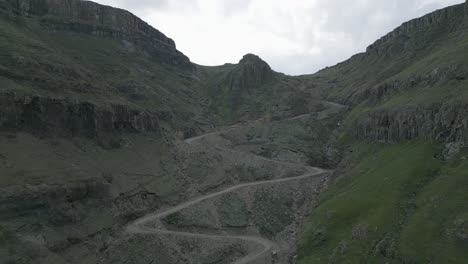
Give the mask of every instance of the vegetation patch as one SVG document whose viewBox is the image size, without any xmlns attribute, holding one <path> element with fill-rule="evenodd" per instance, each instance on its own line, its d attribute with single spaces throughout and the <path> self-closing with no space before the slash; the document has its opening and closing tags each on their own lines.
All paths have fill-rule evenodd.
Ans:
<svg viewBox="0 0 468 264">
<path fill-rule="evenodd" d="M 248 210 L 245 202 L 241 199 L 237 193 L 229 193 L 224 195 L 218 200 L 215 203 L 220 221 L 223 226 L 230 227 L 234 227 L 238 228 L 247 226 L 249 221 L 248 218 Z"/>
<path fill-rule="evenodd" d="M 260 190 L 255 193 L 255 202 L 253 208 L 254 216 L 254 222 L 259 228 L 261 234 L 266 237 L 271 238 L 278 234 L 292 222 L 294 218 L 294 213 L 292 209 L 293 199 L 288 195 L 281 195 L 277 192 L 266 190 Z"/>
<path fill-rule="evenodd" d="M 467 259 L 466 242 L 466 218 L 468 206 L 465 202 L 468 198 L 466 174 L 468 163 L 459 157 L 449 162 L 443 162 L 436 158 L 440 148 L 432 143 L 417 141 L 393 145 L 373 145 L 365 143 L 352 143 L 350 148 L 352 152 L 347 157 L 351 165 L 346 168 L 349 172 L 343 174 L 324 195 L 320 204 L 305 224 L 300 250 L 300 263 L 374 263 L 378 262 L 393 263 L 460 263 L 460 259 Z"/>
</svg>

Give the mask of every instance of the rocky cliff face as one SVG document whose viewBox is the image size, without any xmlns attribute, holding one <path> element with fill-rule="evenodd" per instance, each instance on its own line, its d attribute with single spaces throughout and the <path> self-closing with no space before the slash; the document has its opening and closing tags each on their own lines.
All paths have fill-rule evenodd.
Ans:
<svg viewBox="0 0 468 264">
<path fill-rule="evenodd" d="M 344 66 L 356 63 L 361 63 L 373 59 L 391 58 L 394 56 L 401 55 L 406 53 L 423 49 L 437 40 L 440 35 L 448 34 L 456 31 L 462 27 L 466 28 L 467 24 L 468 4 L 466 3 L 441 9 L 416 19 L 410 20 L 386 35 L 382 37 L 369 46 L 364 53 L 360 53 L 353 56 L 350 59 L 336 65 L 337 67 Z"/>
<path fill-rule="evenodd" d="M 85 102 L 74 102 L 62 99 L 45 98 L 41 97 L 19 96 L 11 93 L 0 95 L 0 130 L 7 131 L 26 131 L 40 136 L 57 137 L 73 137 L 78 136 L 96 139 L 107 133 L 117 133 L 121 132 L 132 133 L 137 133 L 147 132 L 156 134 L 160 134 L 160 120 L 164 120 L 168 121 L 170 117 L 162 113 L 158 114 L 136 109 L 132 109 L 128 106 L 118 105 L 113 105 L 110 109 L 99 108 L 98 106 Z"/>
<path fill-rule="evenodd" d="M 328 86 L 335 94 L 328 100 L 337 101 L 353 107 L 363 106 L 355 111 L 357 120 L 353 121 L 349 132 L 359 139 L 389 143 L 393 143 L 420 138 L 433 139 L 444 143 L 466 141 L 466 109 L 461 103 L 453 104 L 443 103 L 447 100 L 461 102 L 455 99 L 457 95 L 464 96 L 463 86 L 468 78 L 468 69 L 464 55 L 466 43 L 468 2 L 442 9 L 403 24 L 368 47 L 365 53 L 355 55 L 349 60 L 335 66 L 332 73 L 323 72 L 336 79 L 329 79 Z M 408 98 L 415 98 L 411 102 Z"/>
<path fill-rule="evenodd" d="M 466 1 L 465 4 L 465 16 L 467 16 L 468 18 L 468 1 Z"/>
<path fill-rule="evenodd" d="M 455 31 L 457 27 L 459 27 L 464 17 L 463 7 L 462 9 L 460 5 L 444 8 L 419 18 L 410 21 L 403 24 L 368 47 L 366 53 L 376 53 L 380 55 L 387 54 L 392 51 L 397 52 L 405 51 L 405 50 L 418 48 L 424 45 L 428 45 L 427 41 L 421 37 L 426 34 L 435 35 L 432 32 L 441 30 L 451 32 Z M 431 29 L 428 33 L 427 29 Z"/>
<path fill-rule="evenodd" d="M 22 16 L 35 16 L 40 17 L 40 21 L 42 26 L 50 30 L 70 31 L 89 34 L 101 37 L 105 37 L 125 40 L 136 44 L 145 50 L 154 57 L 157 61 L 182 68 L 192 70 L 193 66 L 188 58 L 176 49 L 174 41 L 129 12 L 119 9 L 101 5 L 89 1 L 75 0 L 6 0 L 9 4 L 9 8 L 12 12 Z"/>
<path fill-rule="evenodd" d="M 435 85 L 439 82 L 449 82 L 464 83 L 468 78 L 468 65 L 464 64 L 460 64 L 456 65 L 452 65 L 445 67 L 437 67 L 428 72 L 420 72 L 406 79 L 393 79 L 364 89 L 353 94 L 347 99 L 346 103 L 350 105 L 357 105 L 363 102 L 370 106 L 376 106 L 382 104 L 393 96 L 418 87 L 430 87 Z"/>
<path fill-rule="evenodd" d="M 106 200 L 110 205 L 111 201 L 111 197 L 109 189 L 110 185 L 101 180 L 93 179 L 89 179 L 58 185 L 19 186 L 12 186 L 7 188 L 1 189 L 0 200 L 0 220 L 5 220 L 33 212 L 41 211 L 49 220 L 55 224 L 68 224 L 78 221 L 73 218 L 71 214 L 69 218 L 64 217 L 67 211 L 62 211 L 64 205 L 84 201 L 88 199 Z"/>
<path fill-rule="evenodd" d="M 251 54 L 246 54 L 241 60 L 238 65 L 229 75 L 229 81 L 231 89 L 245 89 L 251 88 L 256 86 L 260 86 L 268 81 L 272 78 L 274 73 L 268 64 L 259 57 L 255 55 Z"/>
<path fill-rule="evenodd" d="M 42 248 L 43 251 L 63 252 L 80 243 L 93 243 L 93 237 L 106 235 L 112 227 L 111 219 L 117 216 L 113 208 L 109 183 L 103 180 L 93 179 L 86 179 L 67 183 L 51 185 L 44 184 L 33 186 L 13 186 L 1 189 L 0 200 L 0 220 L 2 226 L 15 230 L 15 235 L 23 241 L 29 241 Z M 12 262 L 34 263 L 39 256 L 34 257 L 32 262 L 25 261 L 26 257 L 19 252 L 19 259 Z M 1 254 L 3 260 L 14 258 L 17 253 Z M 95 220 L 91 225 L 84 224 L 91 219 Z M 105 243 L 98 243 L 97 249 L 103 247 Z M 8 242 L 15 246 L 15 239 Z M 32 248 L 27 248 L 27 253 L 32 252 Z"/>
<path fill-rule="evenodd" d="M 387 110 L 380 110 L 371 112 L 354 122 L 352 130 L 356 138 L 387 143 L 393 143 L 420 138 L 435 139 L 438 141 L 446 143 L 457 142 L 468 142 L 468 107 L 464 104 L 453 105 L 449 104 L 438 104 L 425 108 L 415 107 L 409 107 Z"/>
</svg>

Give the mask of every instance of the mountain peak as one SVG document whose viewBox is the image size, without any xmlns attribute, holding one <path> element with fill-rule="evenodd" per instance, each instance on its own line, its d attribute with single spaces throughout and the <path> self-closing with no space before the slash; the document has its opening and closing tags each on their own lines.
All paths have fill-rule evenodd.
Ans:
<svg viewBox="0 0 468 264">
<path fill-rule="evenodd" d="M 248 88 L 262 85 L 272 78 L 273 74 L 273 71 L 269 65 L 263 60 L 259 56 L 252 54 L 246 54 L 239 62 L 238 67 L 230 73 L 230 78 L 231 88 Z"/>
<path fill-rule="evenodd" d="M 254 64 L 266 66 L 266 67 L 270 68 L 270 66 L 262 59 L 257 55 L 249 53 L 245 55 L 244 55 L 242 59 L 239 62 L 240 65 L 250 64 Z"/>
</svg>

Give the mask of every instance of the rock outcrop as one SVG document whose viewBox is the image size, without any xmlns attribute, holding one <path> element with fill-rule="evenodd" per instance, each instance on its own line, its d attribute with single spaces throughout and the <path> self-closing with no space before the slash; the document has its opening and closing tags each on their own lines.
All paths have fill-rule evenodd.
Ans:
<svg viewBox="0 0 468 264">
<path fill-rule="evenodd" d="M 468 17 L 468 0 L 465 2 L 465 16 Z"/>
<path fill-rule="evenodd" d="M 153 56 L 159 62 L 175 66 L 186 69 L 193 69 L 193 65 L 186 56 L 176 49 L 174 41 L 142 20 L 127 11 L 98 4 L 90 1 L 74 0 L 7 0 L 9 6 L 13 13 L 23 16 L 29 17 L 34 16 L 40 17 L 40 22 L 42 26 L 50 30 L 57 31 L 69 31 L 89 34 L 101 37 L 105 37 L 128 41 L 134 43 Z"/>
<path fill-rule="evenodd" d="M 458 65 L 452 65 L 445 67 L 436 67 L 431 71 L 418 73 L 407 79 L 392 79 L 383 83 L 364 89 L 353 94 L 346 100 L 345 104 L 351 106 L 360 104 L 364 102 L 368 105 L 372 106 L 376 106 L 383 103 L 392 96 L 412 89 L 416 87 L 427 87 L 436 85 L 439 82 L 465 82 L 468 78 L 468 65 L 460 64 Z"/>
<path fill-rule="evenodd" d="M 268 64 L 256 55 L 251 54 L 247 54 L 242 58 L 237 66 L 229 75 L 229 86 L 233 89 L 246 89 L 260 86 L 269 81 L 273 77 L 274 73 Z"/>
<path fill-rule="evenodd" d="M 351 130 L 356 138 L 387 143 L 394 143 L 419 138 L 434 139 L 440 142 L 448 143 L 453 142 L 468 142 L 468 107 L 464 104 L 439 104 L 424 108 L 416 107 L 402 107 L 397 109 L 383 110 L 383 109 L 370 112 L 365 115 L 354 122 Z"/>
<path fill-rule="evenodd" d="M 23 131 L 32 133 L 39 136 L 56 137 L 85 137 L 95 139 L 106 133 L 141 133 L 146 132 L 160 135 L 160 120 L 164 120 L 168 121 L 171 117 L 163 113 L 152 113 L 142 110 L 132 109 L 128 106 L 122 105 L 114 105 L 109 108 L 100 107 L 88 102 L 71 101 L 63 99 L 46 98 L 44 97 L 18 96 L 12 93 L 0 95 L 0 130 L 7 131 Z"/>
<path fill-rule="evenodd" d="M 77 219 L 65 219 L 56 216 L 66 214 L 66 212 L 60 212 L 64 204 L 70 204 L 75 203 L 89 199 L 100 200 L 106 200 L 109 204 L 111 203 L 110 186 L 102 180 L 94 179 L 87 179 L 63 184 L 49 185 L 44 184 L 35 186 L 30 185 L 24 186 L 13 186 L 1 189 L 0 196 L 0 219 L 5 220 L 21 216 L 30 213 L 37 214 L 42 211 L 50 220 L 56 224 L 69 224 L 75 222 Z"/>
<path fill-rule="evenodd" d="M 436 41 L 442 36 L 456 31 L 461 27 L 467 27 L 466 19 L 468 12 L 468 3 L 451 6 L 438 10 L 419 18 L 414 19 L 404 23 L 391 32 L 382 37 L 369 46 L 364 53 L 360 53 L 353 56 L 349 59 L 335 66 L 352 65 L 355 63 L 362 63 L 371 59 L 375 59 L 390 58 L 399 55 L 418 50 L 422 50 L 428 45 Z"/>
<path fill-rule="evenodd" d="M 449 33 L 455 31 L 462 23 L 464 16 L 464 8 L 460 5 L 453 6 L 441 9 L 419 18 L 407 22 L 381 38 L 367 48 L 366 53 L 375 53 L 379 55 L 397 53 L 412 49 L 416 49 L 429 44 L 424 36 L 426 35 L 430 35 L 435 39 L 438 32 Z"/>
<path fill-rule="evenodd" d="M 455 50 L 462 52 L 464 37 L 468 31 L 467 14 L 468 2 L 441 9 L 403 24 L 368 47 L 365 53 L 357 54 L 350 59 L 334 67 L 333 79 L 328 80 L 327 87 L 338 90 L 329 100 L 354 107 L 363 106 L 358 112 L 366 108 L 373 109 L 366 112 L 357 113 L 349 131 L 356 138 L 376 142 L 394 143 L 419 138 L 435 140 L 446 143 L 467 141 L 467 129 L 466 108 L 459 99 L 460 104 L 450 105 L 442 101 L 452 99 L 448 93 L 457 93 L 453 87 L 463 87 L 468 77 L 468 66 L 463 60 L 455 60 L 455 53 L 448 55 L 437 54 L 446 45 L 453 45 Z M 421 95 L 409 104 L 407 100 L 397 101 L 406 95 L 411 97 Z M 336 75 L 335 71 L 342 75 Z"/>
</svg>

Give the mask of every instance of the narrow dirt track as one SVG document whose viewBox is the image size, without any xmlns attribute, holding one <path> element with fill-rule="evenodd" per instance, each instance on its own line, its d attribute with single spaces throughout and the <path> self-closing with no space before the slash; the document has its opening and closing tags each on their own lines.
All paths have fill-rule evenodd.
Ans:
<svg viewBox="0 0 468 264">
<path fill-rule="evenodd" d="M 285 165 L 296 165 L 307 169 L 309 171 L 301 176 L 244 183 L 229 187 L 220 191 L 195 198 L 173 207 L 151 214 L 145 216 L 135 221 L 127 226 L 127 232 L 134 234 L 170 235 L 182 236 L 187 237 L 218 240 L 233 240 L 257 243 L 260 247 L 246 256 L 232 263 L 235 264 L 246 264 L 259 258 L 278 247 L 274 242 L 261 237 L 251 236 L 223 235 L 219 235 L 166 230 L 160 227 L 150 226 L 151 223 L 156 223 L 166 217 L 194 205 L 219 196 L 236 191 L 243 188 L 280 183 L 284 182 L 295 181 L 315 177 L 320 177 L 330 171 L 319 168 L 311 167 L 299 164 L 293 164 L 274 160 L 254 155 L 257 158 Z M 185 140 L 185 144 L 191 144 L 206 137 L 217 134 L 223 131 L 217 131 Z M 217 148 L 225 151 L 238 152 L 238 151 L 222 148 Z M 305 115 L 291 118 L 293 120 Z M 341 105 L 333 104 L 338 107 L 342 107 Z M 252 155 L 254 154 L 241 153 L 247 155 Z M 234 129 L 229 127 L 227 130 Z"/>
<path fill-rule="evenodd" d="M 261 181 L 241 184 L 230 187 L 221 191 L 190 200 L 174 207 L 152 214 L 143 217 L 130 224 L 127 228 L 128 233 L 139 234 L 172 235 L 209 239 L 239 240 L 249 242 L 253 242 L 259 244 L 262 249 L 251 253 L 243 258 L 236 261 L 235 264 L 245 264 L 256 259 L 276 247 L 275 243 L 269 240 L 260 237 L 248 236 L 222 235 L 214 235 L 167 230 L 156 227 L 149 227 L 148 224 L 164 218 L 172 214 L 209 199 L 244 188 L 248 187 L 286 182 L 291 181 L 295 181 L 307 178 L 320 176 L 328 171 L 316 168 L 316 172 L 295 177 L 272 180 Z"/>
</svg>

